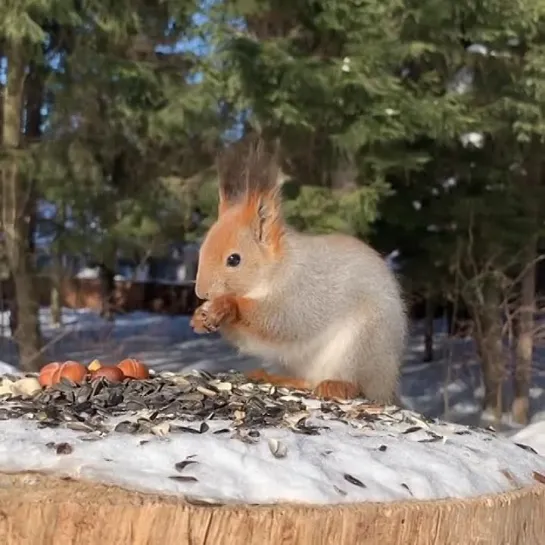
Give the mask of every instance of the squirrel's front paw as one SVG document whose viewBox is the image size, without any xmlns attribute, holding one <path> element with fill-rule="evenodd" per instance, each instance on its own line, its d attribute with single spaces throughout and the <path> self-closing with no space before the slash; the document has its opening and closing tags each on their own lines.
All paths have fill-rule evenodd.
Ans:
<svg viewBox="0 0 545 545">
<path fill-rule="evenodd" d="M 220 326 L 233 320 L 236 316 L 236 301 L 231 296 L 221 296 L 210 301 L 207 301 L 197 308 L 191 320 L 190 324 L 196 333 L 205 333 L 216 332 Z"/>
<path fill-rule="evenodd" d="M 205 302 L 195 310 L 195 311 L 190 322 L 190 325 L 197 334 L 207 333 L 211 331 L 211 325 L 208 320 L 208 316 L 207 307 L 209 304 L 209 302 Z"/>
</svg>

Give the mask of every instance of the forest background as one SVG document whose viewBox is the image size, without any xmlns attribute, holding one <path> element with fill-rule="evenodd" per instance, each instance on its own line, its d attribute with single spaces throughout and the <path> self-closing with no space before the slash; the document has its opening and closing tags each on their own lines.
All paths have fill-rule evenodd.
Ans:
<svg viewBox="0 0 545 545">
<path fill-rule="evenodd" d="M 297 228 L 313 232 L 343 231 L 359 237 L 394 258 L 408 300 L 424 301 L 428 340 L 432 338 L 433 317 L 447 304 L 469 314 L 485 383 L 484 408 L 498 415 L 507 410 L 519 424 L 527 423 L 534 351 L 543 334 L 540 271 L 545 213 L 545 122 L 545 0 L 471 2 L 466 0 L 354 0 L 350 1 L 224 0 L 1 0 L 0 5 L 0 197 L 3 274 L 13 280 L 20 368 L 33 371 L 43 365 L 36 290 L 39 275 L 51 275 L 53 289 L 59 289 L 65 254 L 85 253 L 114 268 L 117 256 L 163 255 L 173 243 L 198 240 L 217 213 L 215 156 L 225 146 L 251 131 L 280 142 L 289 179 L 284 187 L 287 219 Z M 38 267 L 37 236 L 48 236 L 51 261 L 45 269 Z M 427 357 L 433 357 L 430 340 Z"/>
</svg>

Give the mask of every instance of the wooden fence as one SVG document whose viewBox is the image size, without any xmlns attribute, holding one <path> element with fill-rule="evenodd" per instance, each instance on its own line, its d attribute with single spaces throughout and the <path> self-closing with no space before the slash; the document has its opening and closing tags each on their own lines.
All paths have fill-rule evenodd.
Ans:
<svg viewBox="0 0 545 545">
<path fill-rule="evenodd" d="M 134 311 L 145 311 L 177 315 L 191 315 L 199 303 L 194 290 L 194 283 L 190 282 L 182 284 L 166 284 L 154 282 L 116 281 L 113 296 L 113 310 L 122 313 Z M 102 308 L 101 285 L 98 279 L 67 278 L 63 281 L 61 289 L 61 301 L 63 306 L 69 308 L 87 308 L 98 312 Z M 469 321 L 469 313 L 463 305 L 457 309 L 457 317 L 453 315 L 454 307 L 452 303 L 443 301 L 435 306 L 434 313 L 436 318 L 446 314 L 449 324 L 448 330 L 460 335 L 465 329 L 465 323 Z M 51 279 L 45 275 L 37 278 L 36 294 L 41 306 L 49 306 L 51 301 Z M 408 300 L 408 310 L 411 320 L 422 320 L 425 315 L 425 300 L 416 294 Z M 0 310 L 8 310 L 13 300 L 14 288 L 11 280 L 0 281 Z"/>
<path fill-rule="evenodd" d="M 116 281 L 113 296 L 113 307 L 117 312 L 146 311 L 174 314 L 191 314 L 198 304 L 198 299 L 195 294 L 193 283 L 177 284 L 166 284 L 150 282 Z M 69 278 L 62 281 L 61 292 L 61 304 L 68 308 L 85 308 L 98 311 L 102 308 L 101 285 L 99 279 L 87 279 Z M 51 279 L 47 277 L 37 277 L 36 293 L 40 306 L 49 306 L 51 302 Z M 3 311 L 9 309 L 14 296 L 14 286 L 11 280 L 0 281 L 0 306 Z"/>
</svg>

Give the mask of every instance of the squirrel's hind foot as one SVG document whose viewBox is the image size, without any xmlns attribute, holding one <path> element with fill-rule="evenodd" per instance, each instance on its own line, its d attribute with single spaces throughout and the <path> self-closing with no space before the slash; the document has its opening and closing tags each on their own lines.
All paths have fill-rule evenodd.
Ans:
<svg viewBox="0 0 545 545">
<path fill-rule="evenodd" d="M 350 382 L 334 380 L 326 380 L 319 383 L 313 391 L 313 394 L 317 397 L 327 399 L 335 398 L 347 400 L 356 398 L 361 395 L 361 389 L 355 384 Z"/>
<path fill-rule="evenodd" d="M 305 380 L 297 378 L 271 374 L 268 373 L 262 369 L 256 369 L 245 374 L 247 378 L 255 382 L 267 383 L 276 386 L 299 389 L 309 389 L 309 385 Z"/>
<path fill-rule="evenodd" d="M 319 398 L 328 399 L 334 398 L 347 400 L 356 398 L 361 395 L 361 391 L 358 385 L 349 382 L 333 380 L 326 380 L 321 382 L 312 390 L 308 382 L 299 378 L 270 374 L 262 369 L 257 369 L 246 373 L 246 377 L 255 382 L 268 383 L 276 386 L 306 390 L 311 390 L 314 395 Z"/>
</svg>

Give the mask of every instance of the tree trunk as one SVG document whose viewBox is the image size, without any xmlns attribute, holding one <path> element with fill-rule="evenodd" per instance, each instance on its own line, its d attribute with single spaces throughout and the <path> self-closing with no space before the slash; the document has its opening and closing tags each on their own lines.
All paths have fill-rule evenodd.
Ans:
<svg viewBox="0 0 545 545">
<path fill-rule="evenodd" d="M 99 266 L 99 274 L 101 290 L 101 309 L 100 316 L 109 321 L 113 321 L 115 317 L 114 312 L 115 300 L 114 302 L 115 294 L 115 272 L 105 264 L 102 262 Z"/>
<path fill-rule="evenodd" d="M 526 214 L 529 221 L 529 232 L 528 243 L 524 249 L 523 272 L 521 280 L 520 303 L 518 312 L 514 378 L 513 383 L 513 399 L 511 410 L 514 421 L 520 424 L 527 425 L 529 418 L 529 394 L 531 381 L 533 358 L 536 300 L 536 269 L 540 223 L 540 209 L 542 177 L 542 159 L 543 145 L 538 141 L 534 140 L 530 146 L 528 154 L 527 174 L 519 185 L 522 192 L 522 200 L 525 204 Z"/>
<path fill-rule="evenodd" d="M 445 306 L 444 316 L 445 316 L 447 328 L 447 334 L 449 338 L 454 336 L 454 314 L 455 304 L 448 300 L 447 299 Z"/>
<path fill-rule="evenodd" d="M 53 247 L 51 278 L 51 313 L 52 323 L 57 327 L 62 325 L 62 287 L 64 276 L 63 260 L 64 250 L 63 238 L 66 219 L 66 209 L 64 204 L 59 206 L 59 219 L 60 227 L 56 231 L 56 238 Z"/>
<path fill-rule="evenodd" d="M 50 302 L 51 308 L 51 322 L 54 327 L 60 327 L 62 324 L 62 313 L 61 294 L 59 276 L 57 272 L 53 272 L 53 280 L 51 288 Z"/>
<path fill-rule="evenodd" d="M 502 327 L 500 307 L 500 293 L 496 286 L 488 285 L 483 289 L 484 300 L 483 305 L 476 309 L 475 321 L 478 325 L 478 331 L 476 337 L 480 357 L 485 388 L 485 394 L 483 404 L 483 410 L 492 413 L 497 421 L 500 422 L 503 411 L 503 384 L 505 376 L 505 357 L 502 340 Z"/>
<path fill-rule="evenodd" d="M 358 170 L 355 164 L 354 157 L 349 156 L 339 158 L 336 166 L 331 175 L 331 184 L 333 189 L 342 192 L 350 192 L 357 188 L 357 182 Z"/>
<path fill-rule="evenodd" d="M 99 266 L 99 274 L 101 289 L 102 308 L 100 313 L 103 318 L 109 321 L 114 321 L 115 317 L 115 304 L 116 286 L 115 279 L 117 264 L 117 247 L 116 240 L 107 240 L 103 248 L 103 259 Z"/>
<path fill-rule="evenodd" d="M 424 343 L 424 355 L 423 362 L 431 362 L 434 358 L 433 346 L 434 334 L 434 315 L 435 307 L 432 295 L 427 295 L 425 302 L 425 320 Z"/>
<path fill-rule="evenodd" d="M 533 358 L 534 317 L 535 309 L 536 270 L 537 246 L 537 239 L 533 236 L 527 248 L 526 268 L 521 281 L 521 288 L 517 339 L 514 380 L 514 397 L 511 410 L 514 421 L 526 426 L 529 416 L 529 395 Z"/>
<path fill-rule="evenodd" d="M 6 245 L 7 259 L 14 282 L 17 312 L 15 339 L 18 345 L 20 368 L 25 371 L 37 371 L 40 367 L 40 341 L 38 311 L 39 307 L 34 291 L 34 273 L 29 244 L 29 232 L 33 207 L 31 185 L 20 175 L 18 162 L 21 151 L 21 123 L 24 103 L 25 57 L 23 46 L 21 42 L 13 42 L 6 47 L 7 69 L 7 82 L 4 90 L 2 136 L 4 151 L 8 156 L 1 166 L 2 180 L 2 219 Z"/>
<path fill-rule="evenodd" d="M 62 303 L 61 299 L 62 273 L 62 266 L 61 257 L 59 254 L 58 250 L 54 250 L 51 274 L 51 301 L 50 303 L 52 324 L 56 327 L 62 326 Z"/>
</svg>

